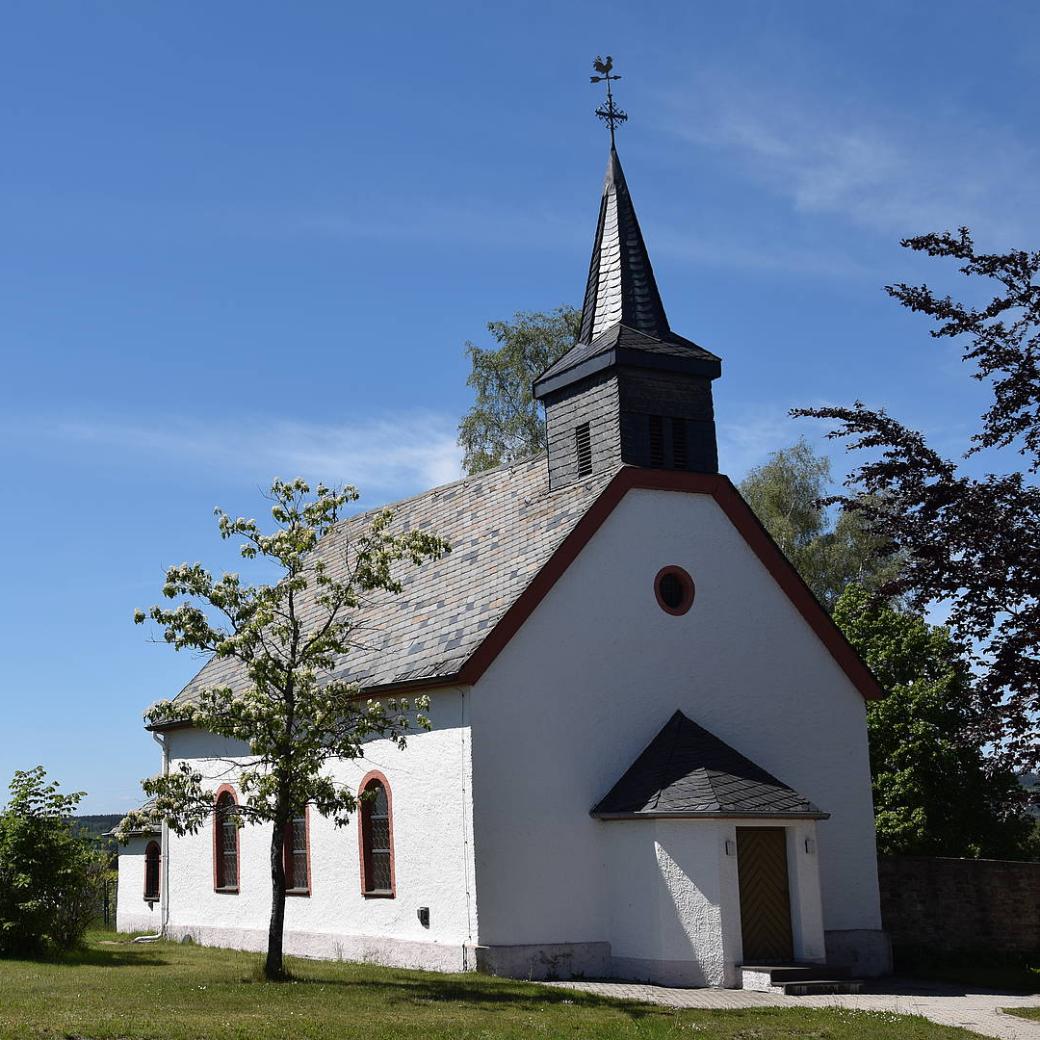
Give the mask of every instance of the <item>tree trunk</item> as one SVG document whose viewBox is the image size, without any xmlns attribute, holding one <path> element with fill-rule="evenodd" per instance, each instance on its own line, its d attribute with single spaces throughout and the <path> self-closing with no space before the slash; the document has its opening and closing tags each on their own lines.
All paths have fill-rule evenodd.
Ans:
<svg viewBox="0 0 1040 1040">
<path fill-rule="evenodd" d="M 285 977 L 283 958 L 283 939 L 286 892 L 286 881 L 284 863 L 285 826 L 275 821 L 271 840 L 270 858 L 272 885 L 272 896 L 267 955 L 265 962 L 265 977 L 269 980 L 279 981 Z"/>
</svg>

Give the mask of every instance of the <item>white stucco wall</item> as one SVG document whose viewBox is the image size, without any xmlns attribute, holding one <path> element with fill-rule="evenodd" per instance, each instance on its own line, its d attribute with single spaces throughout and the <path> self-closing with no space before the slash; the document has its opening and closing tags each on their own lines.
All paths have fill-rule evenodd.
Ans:
<svg viewBox="0 0 1040 1040">
<path fill-rule="evenodd" d="M 475 850 L 481 944 L 612 942 L 617 950 L 639 950 L 637 926 L 627 922 L 608 866 L 618 847 L 635 841 L 622 828 L 641 825 L 595 821 L 588 814 L 677 708 L 832 814 L 816 828 L 824 929 L 880 929 L 864 700 L 710 496 L 639 490 L 629 492 L 472 690 Z M 659 569 L 672 563 L 686 568 L 696 582 L 696 601 L 684 617 L 668 615 L 657 606 L 652 583 Z M 710 880 L 710 855 L 691 846 L 678 823 L 658 845 L 678 864 L 686 857 Z M 712 893 L 706 890 L 693 916 L 707 920 Z M 648 840 L 638 854 L 649 857 L 656 846 Z M 670 870 L 660 858 L 657 872 L 664 879 Z M 808 895 L 799 895 L 809 920 Z M 805 949 L 817 950 L 818 933 Z"/>
<path fill-rule="evenodd" d="M 477 928 L 470 840 L 471 818 L 469 738 L 464 690 L 452 689 L 433 692 L 430 714 L 433 730 L 411 735 L 403 752 L 386 740 L 368 743 L 363 760 L 337 763 L 331 772 L 354 789 L 367 772 L 377 769 L 386 776 L 392 795 L 396 898 L 367 898 L 361 893 L 357 820 L 340 829 L 311 810 L 309 823 L 311 878 L 311 895 L 286 897 L 286 950 L 293 954 L 368 960 L 399 965 L 460 970 L 468 964 L 464 949 Z M 170 935 L 189 935 L 207 944 L 264 949 L 271 897 L 269 862 L 270 825 L 252 825 L 240 830 L 240 882 L 238 894 L 214 892 L 212 828 L 207 826 L 195 836 L 170 837 Z M 183 760 L 212 779 L 212 786 L 234 782 L 241 747 L 202 732 L 179 730 L 168 734 L 172 770 Z M 430 907 L 430 927 L 423 927 L 416 913 L 420 906 Z"/>
<path fill-rule="evenodd" d="M 719 825 L 713 821 L 648 820 L 644 821 L 614 821 L 605 826 L 608 900 L 604 908 L 615 972 L 633 979 L 651 978 L 670 985 L 723 985 L 726 981 L 723 922 L 724 887 L 721 869 L 724 850 L 720 848 Z"/>
<path fill-rule="evenodd" d="M 150 905 L 144 898 L 145 868 L 145 851 L 150 840 L 160 841 L 158 834 L 154 838 L 134 837 L 119 850 L 116 920 L 117 930 L 121 932 L 145 932 L 152 935 L 159 931 L 160 924 L 160 902 L 156 901 Z"/>
<path fill-rule="evenodd" d="M 646 819 L 606 823 L 607 914 L 614 972 L 624 977 L 682 986 L 735 986 L 740 982 L 735 966 L 743 961 L 739 893 L 739 864 L 736 854 L 736 827 L 777 826 L 777 821 Z M 814 821 L 781 821 L 786 833 L 793 949 L 796 961 L 824 961 L 824 940 L 816 854 L 806 852 L 806 840 L 815 841 Z"/>
</svg>

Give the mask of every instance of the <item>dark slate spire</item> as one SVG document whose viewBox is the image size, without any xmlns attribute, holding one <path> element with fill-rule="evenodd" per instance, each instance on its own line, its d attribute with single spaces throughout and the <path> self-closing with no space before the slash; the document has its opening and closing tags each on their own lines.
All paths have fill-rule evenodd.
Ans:
<svg viewBox="0 0 1040 1040">
<path fill-rule="evenodd" d="M 595 240 L 583 306 L 580 343 L 588 343 L 618 323 L 661 340 L 667 338 L 670 330 L 632 201 L 616 149 L 612 144 L 608 161 Z"/>
<path fill-rule="evenodd" d="M 612 143 L 607 168 L 577 343 L 534 381 L 533 393 L 545 406 L 550 488 L 554 490 L 624 465 L 712 473 L 718 470 L 711 383 L 722 371 L 719 357 L 672 331 L 667 318 L 621 164 Z"/>
</svg>

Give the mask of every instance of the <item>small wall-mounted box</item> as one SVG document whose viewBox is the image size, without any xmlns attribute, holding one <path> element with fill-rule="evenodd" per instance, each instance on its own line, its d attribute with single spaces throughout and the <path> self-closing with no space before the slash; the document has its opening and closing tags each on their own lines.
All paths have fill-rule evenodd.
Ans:
<svg viewBox="0 0 1040 1040">
<path fill-rule="evenodd" d="M 430 924 L 430 911 L 429 907 L 419 907 L 417 910 L 418 919 L 421 925 L 425 928 L 429 928 Z"/>
</svg>

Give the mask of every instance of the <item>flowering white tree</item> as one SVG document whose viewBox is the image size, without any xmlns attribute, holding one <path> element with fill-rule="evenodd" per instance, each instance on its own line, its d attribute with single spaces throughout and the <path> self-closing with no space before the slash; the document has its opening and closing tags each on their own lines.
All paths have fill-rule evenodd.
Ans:
<svg viewBox="0 0 1040 1040">
<path fill-rule="evenodd" d="M 195 833 L 218 812 L 234 812 L 237 823 L 273 823 L 270 850 L 272 897 L 265 974 L 270 979 L 284 978 L 283 935 L 286 886 L 284 854 L 287 826 L 309 806 L 342 827 L 358 807 L 354 791 L 330 778 L 324 766 L 331 760 L 359 758 L 365 741 L 378 735 L 403 745 L 411 727 L 429 728 L 427 698 L 362 700 L 358 685 L 335 678 L 334 667 L 350 649 L 358 611 L 368 592 L 400 592 L 395 563 L 418 565 L 450 551 L 446 541 L 424 532 L 392 533 L 390 511 L 378 512 L 357 539 L 336 541 L 338 557 L 312 551 L 337 523 L 343 507 L 359 498 L 353 486 L 311 488 L 299 479 L 271 484 L 275 530 L 265 535 L 255 521 L 216 512 L 222 538 L 242 537 L 241 556 L 275 567 L 278 577 L 272 584 L 245 585 L 238 574 L 226 573 L 217 580 L 198 563 L 168 568 L 162 594 L 178 605 L 134 612 L 136 624 L 152 618 L 176 650 L 187 648 L 236 661 L 234 682 L 202 689 L 187 702 L 165 700 L 150 708 L 146 717 L 150 725 L 181 723 L 245 743 L 249 754 L 235 762 L 240 798 L 236 807 L 218 810 L 205 777 L 185 763 L 171 773 L 144 780 L 143 787 L 152 800 L 147 810 L 130 813 L 121 826 L 126 833 L 146 823 L 165 821 L 176 834 Z"/>
</svg>

